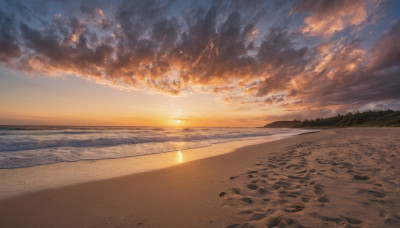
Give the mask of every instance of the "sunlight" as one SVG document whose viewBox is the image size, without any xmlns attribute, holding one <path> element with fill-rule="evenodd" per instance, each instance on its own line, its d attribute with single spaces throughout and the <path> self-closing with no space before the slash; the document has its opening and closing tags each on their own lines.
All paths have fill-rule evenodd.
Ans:
<svg viewBox="0 0 400 228">
<path fill-rule="evenodd" d="M 175 120 L 176 123 L 179 124 L 183 121 L 180 120 Z"/>
<path fill-rule="evenodd" d="M 183 163 L 183 155 L 181 151 L 182 150 L 178 150 L 176 159 L 177 161 L 177 163 Z"/>
</svg>

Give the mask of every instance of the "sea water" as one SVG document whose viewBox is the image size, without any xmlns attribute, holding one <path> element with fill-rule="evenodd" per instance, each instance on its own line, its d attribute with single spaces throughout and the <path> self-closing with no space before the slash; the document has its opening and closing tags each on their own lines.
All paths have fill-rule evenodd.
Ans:
<svg viewBox="0 0 400 228">
<path fill-rule="evenodd" d="M 210 145 L 228 142 L 245 140 L 281 138 L 303 133 L 310 130 L 298 129 L 241 128 L 206 128 L 152 127 L 84 127 L 62 126 L 0 126 L 0 168 L 4 169 L 30 167 L 55 163 L 122 158 L 129 157 L 144 156 L 153 154 L 170 152 L 210 146 Z"/>
</svg>

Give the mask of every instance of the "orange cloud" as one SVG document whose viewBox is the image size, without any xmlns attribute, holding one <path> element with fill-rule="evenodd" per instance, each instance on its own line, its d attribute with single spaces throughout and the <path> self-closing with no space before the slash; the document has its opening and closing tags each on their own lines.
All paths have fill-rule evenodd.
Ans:
<svg viewBox="0 0 400 228">
<path fill-rule="evenodd" d="M 341 31 L 350 26 L 356 26 L 361 24 L 367 19 L 366 2 L 363 0 L 354 0 L 350 1 L 340 0 L 325 0 L 317 1 L 297 0 L 293 7 L 293 11 L 297 12 L 300 11 L 306 11 L 312 14 L 304 19 L 304 26 L 301 30 L 303 33 L 309 36 L 316 36 L 331 37 L 336 31 Z"/>
</svg>

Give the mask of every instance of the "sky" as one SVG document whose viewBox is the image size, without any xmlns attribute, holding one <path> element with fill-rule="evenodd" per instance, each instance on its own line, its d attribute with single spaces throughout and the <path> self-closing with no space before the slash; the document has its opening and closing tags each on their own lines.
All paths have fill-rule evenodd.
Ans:
<svg viewBox="0 0 400 228">
<path fill-rule="evenodd" d="M 83 1 L 65 0 L 0 0 L 0 125 L 97 125 L 251 127 L 261 126 L 276 120 L 309 119 L 366 110 L 400 109 L 400 0 L 296 0 L 283 1 L 249 0 L 194 1 L 182 0 L 87 0 Z"/>
</svg>

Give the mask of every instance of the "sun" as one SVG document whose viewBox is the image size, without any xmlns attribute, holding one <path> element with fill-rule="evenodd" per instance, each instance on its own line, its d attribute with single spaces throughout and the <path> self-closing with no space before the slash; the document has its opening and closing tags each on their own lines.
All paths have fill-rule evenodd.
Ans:
<svg viewBox="0 0 400 228">
<path fill-rule="evenodd" d="M 176 123 L 179 124 L 183 121 L 180 120 L 175 120 Z"/>
</svg>

